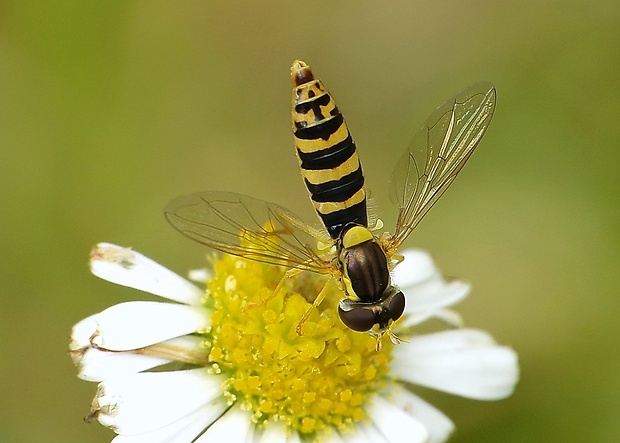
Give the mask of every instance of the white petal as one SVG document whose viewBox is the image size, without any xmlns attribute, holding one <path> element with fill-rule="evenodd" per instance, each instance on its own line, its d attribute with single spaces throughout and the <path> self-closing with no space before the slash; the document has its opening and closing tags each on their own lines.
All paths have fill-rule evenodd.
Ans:
<svg viewBox="0 0 620 443">
<path fill-rule="evenodd" d="M 408 250 L 403 253 L 405 260 L 393 271 L 393 281 L 403 292 L 407 298 L 404 317 L 398 328 L 406 328 L 420 323 L 436 315 L 437 311 L 456 304 L 468 295 L 470 288 L 469 284 L 459 281 L 445 282 L 439 271 L 435 268 L 431 257 L 427 253 L 417 250 Z"/>
<path fill-rule="evenodd" d="M 96 316 L 97 329 L 91 334 L 91 343 L 96 347 L 118 351 L 129 350 L 144 347 L 173 338 L 205 329 L 210 323 L 210 311 L 201 307 L 159 302 L 136 302 L 122 303 L 108 308 Z"/>
<path fill-rule="evenodd" d="M 395 284 L 402 288 L 419 284 L 434 277 L 439 275 L 435 267 L 431 256 L 425 251 L 409 249 L 402 252 L 404 259 L 394 270 L 392 276 Z"/>
<path fill-rule="evenodd" d="M 130 249 L 107 243 L 100 243 L 92 250 L 90 264 L 92 273 L 97 276 L 110 282 L 144 291 L 156 295 L 164 297 L 177 302 L 193 305 L 199 305 L 203 294 L 201 290 L 187 280 L 150 259 Z"/>
<path fill-rule="evenodd" d="M 188 361 L 186 357 L 196 354 L 201 356 L 205 354 L 201 338 L 193 336 L 184 336 L 158 343 L 157 348 L 161 350 L 158 354 L 151 349 L 142 349 L 140 355 L 132 351 L 122 352 L 102 350 L 90 347 L 81 351 L 81 357 L 78 362 L 74 362 L 79 370 L 78 376 L 84 380 L 93 381 L 101 381 L 107 378 L 116 377 L 123 374 L 130 374 L 148 370 L 172 361 Z"/>
<path fill-rule="evenodd" d="M 401 288 L 407 299 L 406 309 L 405 313 L 412 318 L 416 317 L 425 319 L 433 316 L 434 311 L 451 306 L 459 302 L 467 296 L 470 290 L 470 285 L 464 282 L 456 280 L 447 283 L 438 278 L 420 285 Z M 419 320 L 414 324 L 420 323 Z"/>
<path fill-rule="evenodd" d="M 519 373 L 516 354 L 512 349 L 497 345 L 491 336 L 481 330 L 463 329 L 414 337 L 410 343 L 395 347 L 392 371 L 393 375 L 407 381 L 465 397 L 484 400 L 491 400 L 503 398 L 511 394 L 518 379 Z"/>
<path fill-rule="evenodd" d="M 464 328 L 464 322 L 461 315 L 457 312 L 453 310 L 447 309 L 439 309 L 433 313 L 433 318 L 435 318 L 454 328 Z"/>
<path fill-rule="evenodd" d="M 406 329 L 422 323 L 430 319 L 436 319 L 453 328 L 462 328 L 464 324 L 462 317 L 459 313 L 451 309 L 439 308 L 434 308 L 434 309 L 416 312 L 411 312 L 411 309 L 405 309 L 406 314 L 402 318 L 396 325 L 397 329 Z"/>
<path fill-rule="evenodd" d="M 384 435 L 388 442 L 393 443 L 420 443 L 428 441 L 428 434 L 424 426 L 417 419 L 403 411 L 401 408 L 384 398 L 379 396 L 374 399 L 369 415 L 373 421 L 374 426 Z"/>
<path fill-rule="evenodd" d="M 268 423 L 265 427 L 261 434 L 256 436 L 255 443 L 286 443 L 287 439 L 285 426 L 281 421 L 276 423 Z"/>
<path fill-rule="evenodd" d="M 189 280 L 203 284 L 207 282 L 211 276 L 209 271 L 205 268 L 200 268 L 202 269 L 195 269 L 191 270 L 188 272 L 188 276 Z"/>
<path fill-rule="evenodd" d="M 97 326 L 96 320 L 97 316 L 96 314 L 88 317 L 75 324 L 72 329 L 71 335 L 71 339 L 69 347 L 69 351 L 77 351 L 82 350 L 91 346 L 90 339 Z"/>
<path fill-rule="evenodd" d="M 339 438 L 338 442 L 349 443 L 375 443 L 368 439 L 366 435 L 359 431 L 356 426 L 355 432 L 351 433 L 347 432 L 343 432 L 343 433 L 336 436 Z M 324 440 L 330 443 L 335 443 L 336 440 L 334 440 L 330 439 Z M 334 430 L 331 434 L 335 434 Z"/>
<path fill-rule="evenodd" d="M 242 410 L 237 404 L 231 408 L 208 428 L 206 432 L 197 439 L 196 442 L 223 442 L 240 443 L 246 441 L 253 431 L 253 425 L 249 413 Z"/>
<path fill-rule="evenodd" d="M 326 433 L 322 440 L 323 441 L 327 443 L 345 443 L 347 440 L 344 439 L 335 429 L 331 429 L 331 433 L 330 431 L 329 434 Z M 365 443 L 365 441 L 359 438 L 355 440 L 348 440 L 351 441 L 355 441 L 355 443 Z"/>
<path fill-rule="evenodd" d="M 287 436 L 287 438 L 286 443 L 301 443 L 301 439 L 298 433 L 292 433 L 292 434 Z"/>
<path fill-rule="evenodd" d="M 106 380 L 100 384 L 94 403 L 95 409 L 99 411 L 96 416 L 100 423 L 115 430 L 117 433 L 130 435 L 148 432 L 161 428 L 175 422 L 199 408 L 222 396 L 223 377 L 210 374 L 207 368 L 167 372 L 150 372 L 126 375 Z"/>
<path fill-rule="evenodd" d="M 103 351 L 89 347 L 85 352 L 78 366 L 78 377 L 84 380 L 91 381 L 101 381 L 108 378 L 117 376 L 121 374 L 136 373 L 147 370 L 166 363 L 170 361 L 162 358 L 144 355 L 140 355 L 130 352 L 115 352 Z"/>
<path fill-rule="evenodd" d="M 402 387 L 394 387 L 390 392 L 390 398 L 407 413 L 413 416 L 421 422 L 428 431 L 431 443 L 441 443 L 446 441 L 455 428 L 454 423 L 444 414 L 436 408 Z"/>
<path fill-rule="evenodd" d="M 357 433 L 362 434 L 366 440 L 372 443 L 390 443 L 386 438 L 376 427 L 371 424 L 365 423 L 358 423 L 355 428 Z M 353 438 L 350 442 L 354 443 L 357 441 Z M 354 438 L 357 434 L 353 434 Z"/>
<path fill-rule="evenodd" d="M 185 443 L 193 441 L 201 432 L 218 419 L 228 406 L 222 397 L 199 408 L 185 416 L 175 422 L 161 428 L 149 432 L 133 435 L 120 435 L 113 439 L 112 443 Z"/>
</svg>

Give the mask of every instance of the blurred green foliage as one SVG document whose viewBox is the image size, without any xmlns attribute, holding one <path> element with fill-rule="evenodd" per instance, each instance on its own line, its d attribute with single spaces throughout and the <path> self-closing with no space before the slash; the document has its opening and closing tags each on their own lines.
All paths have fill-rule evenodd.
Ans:
<svg viewBox="0 0 620 443">
<path fill-rule="evenodd" d="M 427 115 L 445 99 L 473 81 L 491 80 L 499 90 L 496 116 L 481 146 L 452 188 L 416 231 L 407 244 L 431 251 L 445 273 L 473 281 L 474 293 L 459 308 L 469 326 L 486 329 L 519 352 L 523 377 L 513 398 L 487 404 L 429 392 L 423 393 L 458 424 L 453 442 L 612 442 L 620 435 L 620 336 L 617 318 L 620 311 L 619 146 L 620 7 L 616 1 L 494 2 L 488 0 L 428 2 L 319 1 L 315 2 L 117 2 L 63 2 L 7 1 L 0 5 L 0 241 L 3 304 L 0 313 L 3 400 L 0 404 L 0 440 L 15 442 L 106 442 L 114 435 L 97 424 L 82 424 L 96 385 L 78 381 L 66 350 L 72 323 L 115 303 L 145 296 L 93 278 L 86 267 L 90 246 L 101 240 L 134 247 L 180 273 L 202 265 L 204 250 L 180 237 L 163 221 L 162 208 L 175 194 L 208 189 L 231 190 L 278 202 L 309 218 L 313 216 L 298 174 L 289 126 L 290 64 L 297 57 L 309 62 L 337 99 L 358 144 L 369 184 L 387 227 L 396 217 L 387 197 L 387 181 L 393 165 Z"/>
</svg>

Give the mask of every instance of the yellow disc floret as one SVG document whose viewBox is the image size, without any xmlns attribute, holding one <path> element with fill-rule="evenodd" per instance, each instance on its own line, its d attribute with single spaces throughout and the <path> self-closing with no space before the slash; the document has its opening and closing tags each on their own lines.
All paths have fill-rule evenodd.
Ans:
<svg viewBox="0 0 620 443">
<path fill-rule="evenodd" d="M 389 365 L 391 345 L 385 346 L 381 352 L 376 352 L 376 339 L 367 334 L 357 333 L 345 327 L 337 317 L 337 304 L 344 295 L 339 289 L 332 289 L 319 308 L 313 311 L 303 326 L 303 335 L 299 336 L 295 331 L 299 321 L 329 277 L 306 272 L 288 279 L 279 294 L 271 294 L 286 270 L 281 267 L 263 264 L 224 254 L 214 265 L 214 274 L 207 287 L 207 303 L 213 307 L 212 328 L 205 334 L 206 342 L 210 346 L 209 359 L 217 370 L 228 377 L 225 390 L 231 401 L 240 402 L 243 408 L 250 411 L 255 422 L 284 422 L 287 428 L 308 436 L 317 436 L 334 428 L 345 433 L 356 422 L 366 418 L 365 408 L 374 394 L 384 386 Z"/>
</svg>

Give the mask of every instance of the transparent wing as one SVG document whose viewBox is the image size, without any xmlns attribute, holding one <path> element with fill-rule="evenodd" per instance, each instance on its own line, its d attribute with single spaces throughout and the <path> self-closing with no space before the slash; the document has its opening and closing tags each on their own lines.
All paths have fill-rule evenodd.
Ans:
<svg viewBox="0 0 620 443">
<path fill-rule="evenodd" d="M 261 262 L 322 273 L 331 273 L 331 262 L 318 252 L 316 233 L 291 212 L 281 206 L 239 194 L 224 192 L 203 192 L 178 197 L 170 202 L 165 209 L 165 217 L 174 228 L 192 240 L 226 253 Z"/>
<path fill-rule="evenodd" d="M 496 92 L 494 86 L 489 83 L 478 83 L 467 88 L 441 106 L 427 119 L 427 123 L 417 132 L 412 143 L 398 163 L 392 175 L 390 183 L 390 197 L 400 207 L 394 235 L 386 241 L 388 249 L 394 251 L 407 237 L 454 180 L 479 143 L 491 120 L 495 108 Z"/>
</svg>

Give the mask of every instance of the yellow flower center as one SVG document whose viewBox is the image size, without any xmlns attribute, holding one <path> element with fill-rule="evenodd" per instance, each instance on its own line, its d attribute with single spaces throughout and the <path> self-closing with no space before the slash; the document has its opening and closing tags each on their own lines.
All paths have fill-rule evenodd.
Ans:
<svg viewBox="0 0 620 443">
<path fill-rule="evenodd" d="M 224 254 L 214 265 L 214 274 L 207 286 L 207 303 L 213 307 L 212 328 L 206 335 L 210 348 L 209 359 L 217 370 L 228 377 L 224 388 L 231 402 L 240 402 L 243 408 L 251 411 L 255 423 L 283 421 L 287 428 L 309 436 L 316 435 L 334 428 L 345 432 L 366 416 L 365 408 L 376 391 L 385 385 L 392 345 L 386 343 L 380 353 L 376 351 L 376 339 L 367 334 L 355 332 L 345 327 L 337 316 L 337 304 L 344 295 L 339 289 L 332 289 L 318 309 L 314 309 L 303 327 L 301 337 L 297 334 L 296 327 L 316 296 L 330 277 L 305 272 L 287 280 L 279 294 L 272 293 L 285 272 L 284 268 L 250 261 Z"/>
</svg>

